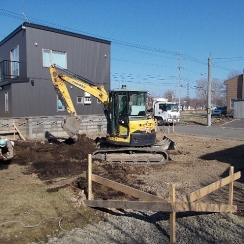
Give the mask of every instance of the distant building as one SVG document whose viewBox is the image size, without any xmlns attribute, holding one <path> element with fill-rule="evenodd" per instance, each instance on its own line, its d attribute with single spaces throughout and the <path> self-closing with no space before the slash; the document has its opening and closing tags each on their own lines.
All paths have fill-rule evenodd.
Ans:
<svg viewBox="0 0 244 244">
<path fill-rule="evenodd" d="M 50 77 L 49 68 L 53 62 L 71 71 L 92 81 L 98 85 L 104 85 L 106 90 L 110 90 L 110 50 L 111 42 L 109 41 L 49 27 L 25 22 L 0 42 L 0 117 L 16 117 L 68 115 L 54 90 Z M 103 109 L 100 103 L 97 99 L 82 91 L 68 86 L 70 93 L 78 115 L 99 114 L 103 113 Z"/>
<path fill-rule="evenodd" d="M 230 113 L 234 114 L 234 106 L 235 102 L 240 101 L 244 101 L 244 75 L 242 74 L 225 81 L 224 83 L 227 87 L 226 86 L 227 96 L 227 113 Z"/>
</svg>

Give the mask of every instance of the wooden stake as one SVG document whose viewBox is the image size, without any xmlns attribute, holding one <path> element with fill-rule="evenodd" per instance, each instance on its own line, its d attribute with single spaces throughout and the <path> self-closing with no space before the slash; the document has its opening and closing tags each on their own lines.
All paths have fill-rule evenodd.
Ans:
<svg viewBox="0 0 244 244">
<path fill-rule="evenodd" d="M 172 212 L 171 214 L 170 212 L 170 241 L 171 243 L 175 243 L 176 241 L 176 230 L 175 226 L 176 222 L 176 212 Z M 171 205 L 175 205 L 175 184 L 171 184 L 170 191 L 170 202 L 173 204 Z"/>
<path fill-rule="evenodd" d="M 229 199 L 228 203 L 229 205 L 233 205 L 233 193 L 234 181 L 233 176 L 234 172 L 234 168 L 235 167 L 231 166 L 229 172 L 229 176 L 231 176 L 232 180 L 229 184 Z"/>
<path fill-rule="evenodd" d="M 88 188 L 88 200 L 92 200 L 92 155 L 90 154 L 88 154 L 88 168 L 87 172 Z"/>
<path fill-rule="evenodd" d="M 27 140 L 25 138 L 19 130 L 13 122 L 12 124 L 14 128 L 18 133 L 21 139 L 25 141 Z M 15 137 L 15 132 L 14 134 L 14 139 Z"/>
</svg>

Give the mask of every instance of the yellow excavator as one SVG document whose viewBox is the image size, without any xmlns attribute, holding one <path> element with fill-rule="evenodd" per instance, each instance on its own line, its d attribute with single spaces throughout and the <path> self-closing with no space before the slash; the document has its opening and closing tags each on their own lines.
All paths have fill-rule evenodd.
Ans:
<svg viewBox="0 0 244 244">
<path fill-rule="evenodd" d="M 107 134 L 105 138 L 101 138 L 98 144 L 98 149 L 93 154 L 93 158 L 95 158 L 109 162 L 114 162 L 132 164 L 165 164 L 168 160 L 168 155 L 166 151 L 168 149 L 174 148 L 174 142 L 165 136 L 162 141 L 156 143 L 156 123 L 154 119 L 146 114 L 147 110 L 146 101 L 147 95 L 147 91 L 141 90 L 128 89 L 124 86 L 118 89 L 114 89 L 108 92 L 104 88 L 104 86 L 97 86 L 91 81 L 75 74 L 54 64 L 50 68 L 51 79 L 55 89 L 67 111 L 71 116 L 63 120 L 62 127 L 74 141 L 78 140 L 79 130 L 82 121 L 78 117 L 68 90 L 66 85 L 67 83 L 90 94 L 100 100 L 104 108 L 104 112 L 107 120 Z"/>
</svg>

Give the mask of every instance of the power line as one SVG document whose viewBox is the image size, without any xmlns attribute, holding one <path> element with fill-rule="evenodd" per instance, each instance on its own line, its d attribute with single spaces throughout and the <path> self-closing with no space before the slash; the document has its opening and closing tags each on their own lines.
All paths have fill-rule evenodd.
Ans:
<svg viewBox="0 0 244 244">
<path fill-rule="evenodd" d="M 29 17 L 30 20 L 33 20 L 37 22 L 38 23 L 45 23 L 51 26 L 56 26 L 62 29 L 70 30 L 74 31 L 78 33 L 85 33 L 86 35 L 90 35 L 101 38 L 105 39 L 109 39 L 115 44 L 133 48 L 138 49 L 150 51 L 160 53 L 169 54 L 175 56 L 179 55 L 178 54 L 178 52 L 172 51 L 167 50 L 158 48 L 150 47 L 142 45 L 136 44 L 118 40 L 117 39 L 102 37 L 104 36 L 94 35 L 90 33 L 82 32 L 79 30 L 78 30 L 60 25 L 54 24 L 50 22 L 40 20 L 35 18 Z M 9 11 L 2 9 L 0 9 L 0 15 L 4 15 L 5 16 L 22 20 L 22 15 Z M 194 58 L 184 54 L 181 54 L 183 59 L 185 59 L 189 60 L 193 62 L 201 63 L 202 64 L 206 64 L 206 61 Z"/>
<path fill-rule="evenodd" d="M 135 61 L 122 59 L 111 58 L 111 60 L 123 62 L 130 63 L 145 65 L 151 66 L 166 67 L 171 68 L 175 68 L 175 66 L 162 65 L 158 64 L 147 63 Z"/>
<path fill-rule="evenodd" d="M 64 30 L 69 30 L 78 33 L 88 35 L 105 39 L 109 39 L 111 40 L 113 44 L 132 48 L 140 50 L 144 50 L 149 51 L 156 53 L 159 53 L 171 55 L 176 57 L 178 54 L 178 52 L 162 49 L 160 48 L 150 47 L 138 44 L 122 41 L 116 39 L 103 37 L 103 36 L 91 34 L 92 33 L 83 32 L 79 30 L 68 27 L 67 27 L 60 25 L 54 24 L 50 22 L 45 21 L 30 17 L 28 18 L 31 20 L 39 24 L 46 24 L 52 27 L 56 27 L 55 26 Z M 16 19 L 23 20 L 23 15 L 19 14 L 9 11 L 2 9 L 0 9 L 0 15 Z M 188 55 L 184 54 L 181 53 L 181 59 L 183 60 L 187 60 L 196 63 L 204 65 L 207 65 L 207 61 L 192 57 Z M 212 68 L 213 67 L 227 71 L 233 71 L 233 69 L 226 67 L 221 66 L 216 64 L 212 64 Z M 162 66 L 160 65 L 154 65 L 157 66 Z M 242 57 L 237 57 L 240 58 L 244 58 Z M 215 58 L 218 59 L 222 59 L 220 58 Z M 138 64 L 140 64 L 139 61 Z M 119 60 L 122 61 L 124 60 Z"/>
</svg>

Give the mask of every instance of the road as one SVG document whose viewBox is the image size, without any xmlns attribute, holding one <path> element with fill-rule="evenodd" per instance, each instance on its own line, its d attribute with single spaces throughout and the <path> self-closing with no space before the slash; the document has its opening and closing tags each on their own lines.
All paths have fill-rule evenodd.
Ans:
<svg viewBox="0 0 244 244">
<path fill-rule="evenodd" d="M 191 125 L 178 125 L 174 126 L 174 131 L 177 133 L 194 135 L 205 136 L 210 136 L 218 138 L 228 139 L 243 140 L 244 142 L 244 119 L 238 119 L 240 120 L 235 120 L 231 122 L 225 124 L 221 126 L 213 126 L 207 127 L 209 126 Z M 170 130 L 172 131 L 173 128 L 171 126 Z M 165 127 L 161 127 L 162 130 Z"/>
</svg>

